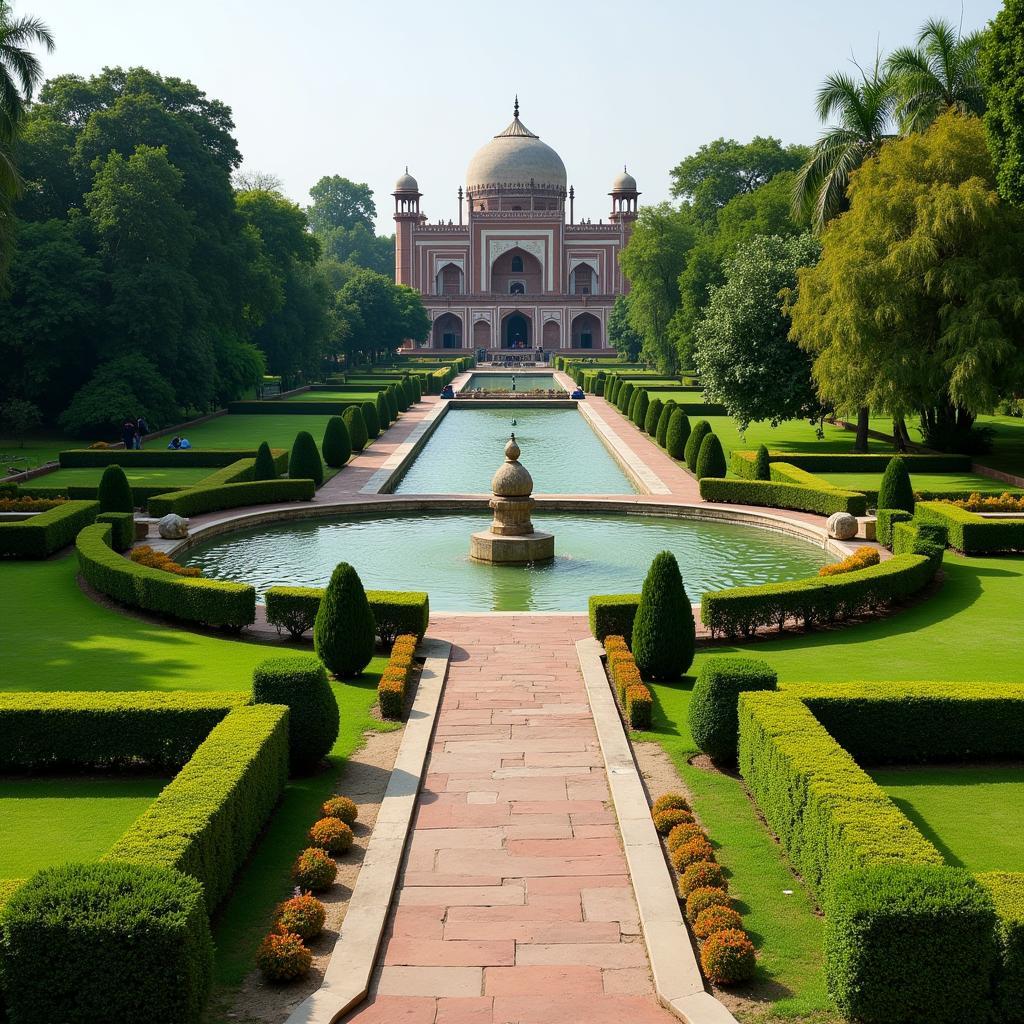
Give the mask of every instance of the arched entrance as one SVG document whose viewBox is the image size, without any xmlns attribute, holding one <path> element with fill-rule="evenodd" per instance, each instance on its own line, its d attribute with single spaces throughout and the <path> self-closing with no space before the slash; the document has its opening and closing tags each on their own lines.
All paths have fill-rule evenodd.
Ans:
<svg viewBox="0 0 1024 1024">
<path fill-rule="evenodd" d="M 432 336 L 434 347 L 449 349 L 462 347 L 462 321 L 452 313 L 446 313 L 434 320 Z"/>
<path fill-rule="evenodd" d="M 502 326 L 502 348 L 523 350 L 531 348 L 531 326 L 530 319 L 519 311 L 508 314 L 504 319 Z"/>
<path fill-rule="evenodd" d="M 544 324 L 543 331 L 543 346 L 545 350 L 556 349 L 560 347 L 560 325 L 557 321 L 549 320 Z"/>
<path fill-rule="evenodd" d="M 582 313 L 573 320 L 571 336 L 571 347 L 575 349 L 591 349 L 601 347 L 601 324 L 597 317 L 590 313 Z"/>
<path fill-rule="evenodd" d="M 489 348 L 491 341 L 491 324 L 485 320 L 477 320 L 473 326 L 473 343 L 476 348 Z"/>
</svg>

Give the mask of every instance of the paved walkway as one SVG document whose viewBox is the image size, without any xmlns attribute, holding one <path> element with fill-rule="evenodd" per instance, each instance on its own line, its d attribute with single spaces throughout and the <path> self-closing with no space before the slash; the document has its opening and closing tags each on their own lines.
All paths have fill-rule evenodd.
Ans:
<svg viewBox="0 0 1024 1024">
<path fill-rule="evenodd" d="M 368 1001 L 345 1019 L 364 1024 L 666 1024 L 676 1019 L 656 1003 L 636 907 L 595 732 L 573 643 L 589 632 L 584 616 L 441 616 L 432 617 L 431 634 L 453 642 L 452 662 L 402 875 Z"/>
</svg>

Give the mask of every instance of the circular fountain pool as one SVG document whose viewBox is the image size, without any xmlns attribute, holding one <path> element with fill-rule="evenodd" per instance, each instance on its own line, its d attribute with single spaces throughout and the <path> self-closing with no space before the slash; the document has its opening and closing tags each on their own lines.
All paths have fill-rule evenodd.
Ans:
<svg viewBox="0 0 1024 1024">
<path fill-rule="evenodd" d="M 652 558 L 663 549 L 676 554 L 691 601 L 698 601 L 703 591 L 811 576 L 833 557 L 807 541 L 750 526 L 657 516 L 604 513 L 534 513 L 535 529 L 555 533 L 556 557 L 552 563 L 508 567 L 469 560 L 469 535 L 489 522 L 487 512 L 420 512 L 375 517 L 355 516 L 285 522 L 216 537 L 178 555 L 181 563 L 200 567 L 207 577 L 252 582 L 261 596 L 270 585 L 324 586 L 337 562 L 348 561 L 356 567 L 366 588 L 429 591 L 432 609 L 440 611 L 586 611 L 589 594 L 638 592 Z"/>
</svg>

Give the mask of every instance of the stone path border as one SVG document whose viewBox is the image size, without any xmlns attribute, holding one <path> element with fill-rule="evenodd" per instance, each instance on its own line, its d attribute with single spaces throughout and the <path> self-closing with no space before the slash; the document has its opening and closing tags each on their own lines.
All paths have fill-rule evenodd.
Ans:
<svg viewBox="0 0 1024 1024">
<path fill-rule="evenodd" d="M 426 658 L 398 753 L 346 914 L 320 989 L 303 1001 L 287 1018 L 286 1024 L 332 1024 L 366 997 L 389 912 L 420 787 L 448 669 L 452 646 L 448 642 L 427 638 L 416 652 Z"/>
<path fill-rule="evenodd" d="M 682 917 L 677 895 L 653 822 L 645 790 L 601 661 L 603 646 L 592 637 L 577 641 L 576 649 L 597 733 L 639 913 L 658 1000 L 688 1024 L 738 1024 L 732 1014 L 705 989 L 696 954 Z"/>
</svg>

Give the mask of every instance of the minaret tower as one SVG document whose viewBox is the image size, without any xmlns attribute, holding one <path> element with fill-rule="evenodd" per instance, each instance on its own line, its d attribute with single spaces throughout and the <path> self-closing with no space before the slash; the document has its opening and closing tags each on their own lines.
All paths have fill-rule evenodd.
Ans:
<svg viewBox="0 0 1024 1024">
<path fill-rule="evenodd" d="M 612 210 L 609 221 L 620 226 L 621 234 L 621 248 L 625 248 L 629 241 L 633 227 L 638 215 L 638 198 L 640 194 L 634 177 L 630 175 L 624 165 L 623 170 L 613 181 L 610 195 L 612 199 Z M 617 268 L 623 291 L 628 291 L 629 283 L 621 269 Z"/>
<path fill-rule="evenodd" d="M 414 229 L 422 218 L 420 210 L 420 200 L 421 196 L 416 179 L 410 175 L 407 166 L 405 172 L 398 180 L 393 193 L 395 201 L 394 218 L 396 222 L 395 247 L 395 283 L 416 287 L 414 279 Z"/>
</svg>

